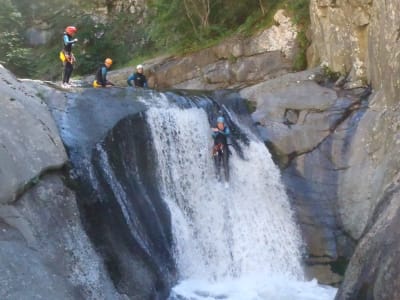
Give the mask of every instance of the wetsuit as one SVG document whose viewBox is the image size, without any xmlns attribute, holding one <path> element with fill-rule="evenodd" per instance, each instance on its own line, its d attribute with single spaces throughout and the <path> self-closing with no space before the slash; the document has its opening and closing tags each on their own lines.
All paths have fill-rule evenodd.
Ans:
<svg viewBox="0 0 400 300">
<path fill-rule="evenodd" d="M 69 83 L 70 77 L 72 73 L 74 60 L 72 53 L 72 45 L 77 42 L 69 35 L 65 32 L 64 31 L 63 39 L 64 49 L 63 47 L 64 54 L 66 59 L 64 63 L 63 82 L 64 83 Z"/>
<path fill-rule="evenodd" d="M 129 76 L 127 80 L 127 84 L 132 87 L 136 87 L 147 88 L 147 80 L 144 74 L 136 72 L 137 73 L 134 73 L 130 76 Z M 132 85 L 131 81 L 135 82 L 134 83 L 134 85 Z"/>
<path fill-rule="evenodd" d="M 213 153 L 214 161 L 216 168 L 217 177 L 220 178 L 221 163 L 224 169 L 225 181 L 228 182 L 229 180 L 229 164 L 228 166 L 229 154 L 228 143 L 227 139 L 230 134 L 229 128 L 225 125 L 224 130 L 220 130 L 211 134 L 214 139 L 214 144 Z"/>
<path fill-rule="evenodd" d="M 108 84 L 112 84 L 111 83 L 107 81 L 107 74 L 108 70 L 104 63 L 99 68 L 96 74 L 96 77 L 95 82 L 97 85 L 98 86 L 106 87 Z"/>
</svg>

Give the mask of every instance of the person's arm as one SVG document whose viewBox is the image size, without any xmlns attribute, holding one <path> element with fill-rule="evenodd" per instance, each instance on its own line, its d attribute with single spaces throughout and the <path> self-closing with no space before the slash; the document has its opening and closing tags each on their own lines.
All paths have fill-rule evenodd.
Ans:
<svg viewBox="0 0 400 300">
<path fill-rule="evenodd" d="M 217 128 L 211 128 L 212 130 L 212 135 L 211 133 L 212 137 L 213 138 L 215 139 L 215 138 L 218 134 L 219 133 L 219 129 Z"/>
<path fill-rule="evenodd" d="M 227 127 L 225 127 L 223 132 L 220 133 L 224 134 L 227 138 L 230 134 L 230 130 L 229 127 L 225 126 Z"/>
<path fill-rule="evenodd" d="M 134 87 L 134 84 L 132 85 L 131 81 L 134 81 L 136 77 L 134 73 L 133 74 L 129 76 L 127 80 L 127 84 L 131 87 Z"/>
<path fill-rule="evenodd" d="M 78 40 L 78 39 L 69 40 L 68 36 L 66 35 L 64 35 L 64 43 L 65 45 L 72 44 L 76 43 Z"/>
</svg>

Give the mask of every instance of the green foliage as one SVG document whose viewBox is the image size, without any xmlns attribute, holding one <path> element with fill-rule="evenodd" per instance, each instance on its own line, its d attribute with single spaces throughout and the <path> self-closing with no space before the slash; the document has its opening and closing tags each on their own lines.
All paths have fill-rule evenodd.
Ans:
<svg viewBox="0 0 400 300">
<path fill-rule="evenodd" d="M 295 69 L 301 69 L 306 66 L 305 49 L 308 43 L 304 33 L 309 23 L 309 0 L 265 0 L 253 1 L 215 0 L 151 0 L 150 10 L 152 14 L 150 19 L 149 28 L 150 28 L 149 35 L 154 44 L 157 49 L 168 49 L 173 52 L 186 52 L 213 44 L 213 42 L 229 35 L 237 33 L 249 35 L 260 29 L 264 28 L 273 24 L 273 17 L 277 9 L 282 8 L 289 10 L 296 24 L 300 27 L 303 32 L 299 36 L 299 42 L 302 48 L 295 64 Z M 210 4 L 210 9 L 207 18 L 206 26 L 202 22 L 205 17 L 203 13 L 203 18 L 199 17 L 191 10 L 195 7 L 200 7 L 200 3 L 208 3 Z"/>
<path fill-rule="evenodd" d="M 0 35 L 0 51 L 2 54 L 0 61 L 3 64 L 14 73 L 20 76 L 29 76 L 33 74 L 34 68 L 34 61 L 32 58 L 32 54 L 30 48 L 24 48 L 21 36 L 15 32 L 2 32 Z"/>
<path fill-rule="evenodd" d="M 27 76 L 32 75 L 34 61 L 30 49 L 24 46 L 24 42 L 23 35 L 21 34 L 23 22 L 22 17 L 17 11 L 13 4 L 8 0 L 0 0 L 0 5 L 2 8 L 0 11 L 0 25 L 3 30 L 0 34 L 0 52 L 2 55 L 0 58 L 0 62 L 13 72 L 21 76 Z"/>
<path fill-rule="evenodd" d="M 322 68 L 323 73 L 324 77 L 331 81 L 335 81 L 338 80 L 341 75 L 341 73 L 340 72 L 336 72 L 330 69 L 327 65 L 323 65 Z"/>
<path fill-rule="evenodd" d="M 267 15 L 270 11 L 279 1 L 275 0 L 244 1 L 222 0 L 152 0 L 150 7 L 152 13 L 149 25 L 150 30 L 149 34 L 158 49 L 171 49 L 174 51 L 184 50 L 189 51 L 203 45 L 208 44 L 212 41 L 233 33 L 243 24 L 242 31 L 251 28 Z M 206 7 L 209 3 L 209 10 L 205 12 L 202 8 Z"/>
<path fill-rule="evenodd" d="M 113 67 L 121 66 L 127 63 L 135 55 L 144 50 L 146 45 L 149 43 L 143 30 L 142 26 L 134 23 L 134 16 L 127 14 L 119 14 L 108 23 L 104 24 L 94 22 L 92 18 L 88 16 L 81 19 L 77 25 L 80 29 L 78 33 L 79 38 L 79 42 L 76 46 L 74 52 L 78 60 L 78 74 L 84 74 L 91 73 L 103 62 L 105 58 L 109 57 L 113 59 Z"/>
<path fill-rule="evenodd" d="M 303 70 L 307 68 L 307 62 L 306 51 L 310 44 L 306 36 L 306 32 L 309 26 L 310 21 L 309 10 L 309 4 L 310 0 L 288 0 L 287 7 L 295 24 L 297 24 L 299 31 L 297 37 L 297 41 L 299 46 L 299 50 L 294 60 L 293 65 L 293 69 L 297 71 Z"/>
<path fill-rule="evenodd" d="M 164 48 L 171 49 L 176 49 L 189 46 L 191 40 L 195 40 L 191 37 L 195 34 L 197 36 L 197 32 L 193 29 L 189 19 L 185 17 L 184 7 L 182 4 L 183 0 L 173 0 L 165 1 L 155 0 L 150 3 L 151 15 L 148 27 L 151 40 L 154 41 L 156 47 L 160 49 Z"/>
<path fill-rule="evenodd" d="M 295 23 L 299 25 L 308 26 L 310 18 L 309 13 L 309 4 L 310 0 L 288 0 L 287 6 L 288 10 L 292 13 L 292 17 Z"/>
<path fill-rule="evenodd" d="M 77 62 L 73 76 L 94 73 L 98 66 L 107 56 L 114 60 L 113 69 L 134 62 L 142 62 L 143 58 L 158 54 L 178 54 L 196 50 L 214 45 L 232 34 L 248 35 L 273 24 L 273 17 L 277 9 L 284 8 L 290 12 L 292 17 L 301 29 L 298 39 L 301 50 L 294 63 L 294 67 L 297 71 L 306 67 L 306 58 L 305 53 L 308 43 L 305 33 L 309 23 L 308 0 L 256 0 L 248 1 L 226 0 L 147 0 L 148 9 L 143 22 L 138 22 L 137 15 L 129 13 L 113 13 L 113 1 L 106 1 L 109 9 L 108 14 L 100 19 L 93 12 L 99 2 L 85 2 L 81 0 L 72 0 L 67 2 L 59 0 L 0 0 L 2 7 L 0 14 L 0 52 L 5 54 L 1 59 L 6 66 L 19 75 L 27 76 L 36 74 L 39 78 L 55 80 L 61 78 L 62 68 L 58 55 L 62 47 L 62 34 L 66 26 L 73 25 L 79 29 L 76 36 L 79 40 L 73 49 Z M 48 24 L 47 32 L 53 37 L 44 45 L 27 48 L 24 38 L 27 28 L 35 27 L 38 20 L 43 20 L 42 24 Z M 237 58 L 229 57 L 232 61 Z"/>
<path fill-rule="evenodd" d="M 257 103 L 253 101 L 247 100 L 247 98 L 245 102 L 248 112 L 251 113 L 255 112 L 257 108 Z"/>
<path fill-rule="evenodd" d="M 297 54 L 294 59 L 293 66 L 293 70 L 298 71 L 303 70 L 307 68 L 307 59 L 306 55 L 307 49 L 309 46 L 309 42 L 304 31 L 305 30 L 302 30 L 298 32 L 297 41 L 299 45 L 299 49 Z"/>
</svg>

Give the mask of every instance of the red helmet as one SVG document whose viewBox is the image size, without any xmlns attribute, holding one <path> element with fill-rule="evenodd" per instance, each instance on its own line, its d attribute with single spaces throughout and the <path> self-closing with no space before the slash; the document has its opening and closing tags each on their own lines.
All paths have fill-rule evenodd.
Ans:
<svg viewBox="0 0 400 300">
<path fill-rule="evenodd" d="M 77 32 L 77 28 L 74 26 L 68 26 L 67 28 L 66 26 L 65 32 L 70 35 L 73 34 L 75 34 Z"/>
</svg>

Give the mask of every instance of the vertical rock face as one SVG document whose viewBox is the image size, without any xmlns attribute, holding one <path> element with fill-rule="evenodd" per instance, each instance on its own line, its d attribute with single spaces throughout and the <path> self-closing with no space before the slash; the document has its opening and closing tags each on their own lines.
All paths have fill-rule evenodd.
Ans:
<svg viewBox="0 0 400 300">
<path fill-rule="evenodd" d="M 340 219 L 344 228 L 350 236 L 360 241 L 345 277 L 345 280 L 336 299 L 398 299 L 400 291 L 398 270 L 394 270 L 391 266 L 398 265 L 398 235 L 393 234 L 397 229 L 399 220 L 398 207 L 398 189 L 399 183 L 396 179 L 400 165 L 400 116 L 399 98 L 400 94 L 400 2 L 396 0 L 347 0 L 325 1 L 311 0 L 311 13 L 313 40 L 309 56 L 313 64 L 323 62 L 332 70 L 350 74 L 348 78 L 351 82 L 347 87 L 353 87 L 368 83 L 375 90 L 369 101 L 369 108 L 364 115 L 360 117 L 354 138 L 349 142 L 347 168 L 339 180 L 338 193 L 338 206 Z"/>
<path fill-rule="evenodd" d="M 0 203 L 9 203 L 13 201 L 21 191 L 25 189 L 27 185 L 47 170 L 60 168 L 66 162 L 67 158 L 62 142 L 58 134 L 57 128 L 44 102 L 40 97 L 40 93 L 26 85 L 22 84 L 9 72 L 0 65 L 0 104 L 1 108 L 0 125 Z"/>
<path fill-rule="evenodd" d="M 96 247 L 117 290 L 132 299 L 166 299 L 172 283 L 176 280 L 176 272 L 172 252 L 172 232 L 169 212 L 158 191 L 156 177 L 157 170 L 149 130 L 146 124 L 144 112 L 146 108 L 142 101 L 137 101 L 148 92 L 150 96 L 153 91 L 145 91 L 141 94 L 130 89 L 119 89 L 84 89 L 79 93 L 72 93 L 63 101 L 50 99 L 48 103 L 61 131 L 61 135 L 69 154 L 74 176 L 77 180 L 75 186 L 82 220 L 89 237 Z"/>
<path fill-rule="evenodd" d="M 400 194 L 399 187 L 392 186 L 387 192 L 374 216 L 370 222 L 368 231 L 359 244 L 355 252 L 347 270 L 345 280 L 338 293 L 336 299 L 340 300 L 345 299 L 374 299 L 385 300 L 400 299 L 400 273 L 398 267 L 400 263 L 400 257 L 399 253 L 400 241 L 398 231 L 400 224 Z"/>
<path fill-rule="evenodd" d="M 364 115 L 367 108 L 359 96 L 350 91 L 345 92 L 321 86 L 312 80 L 315 70 L 289 74 L 242 90 L 240 95 L 256 103 L 256 109 L 252 116 L 258 127 L 262 137 L 273 153 L 283 169 L 282 176 L 296 212 L 306 246 L 308 257 L 307 262 L 311 267 L 311 276 L 317 277 L 320 282 L 331 284 L 338 284 L 342 278 L 330 270 L 330 263 L 338 261 L 343 257 L 349 258 L 354 248 L 352 238 L 347 236 L 339 215 L 339 201 L 338 192 L 343 174 L 348 168 L 348 161 L 351 142 L 357 129 L 358 120 Z"/>
<path fill-rule="evenodd" d="M 120 299 L 116 292 L 100 260 L 93 249 L 81 223 L 74 193 L 64 185 L 58 174 L 54 173 L 43 177 L 40 182 L 26 193 L 14 205 L 0 205 L 0 260 L 2 272 L 0 272 L 0 299 Z"/>
<path fill-rule="evenodd" d="M 353 84 L 364 84 L 367 82 L 368 40 L 368 31 L 372 6 L 372 1 L 326 0 L 311 0 L 310 5 L 312 28 L 312 43 L 309 55 L 309 61 L 312 66 L 321 63 L 328 65 L 334 71 L 344 73 L 350 73 Z"/>
<path fill-rule="evenodd" d="M 0 299 L 121 299 L 107 273 L 101 260 L 94 250 L 82 225 L 75 195 L 63 182 L 64 173 L 62 168 L 66 162 L 67 157 L 55 123 L 43 101 L 50 89 L 33 82 L 22 82 L 0 66 L 0 220 Z M 53 93 L 52 98 L 56 101 L 64 97 L 59 93 Z"/>
<path fill-rule="evenodd" d="M 400 2 L 394 0 L 360 1 L 338 1 L 311 1 L 311 11 L 313 38 L 312 51 L 314 55 L 313 61 L 325 62 L 332 70 L 348 73 L 353 87 L 363 83 L 370 83 L 375 91 L 369 105 L 370 109 L 361 119 L 350 150 L 349 168 L 342 178 L 339 193 L 341 214 L 344 226 L 353 237 L 359 239 L 368 219 L 372 213 L 379 197 L 390 183 L 400 164 L 398 157 L 399 146 L 398 142 L 399 114 L 398 100 L 400 95 L 400 43 L 399 36 Z M 354 182 L 358 175 L 363 173 L 362 180 Z"/>
</svg>

